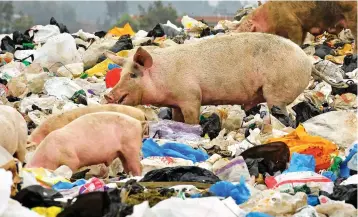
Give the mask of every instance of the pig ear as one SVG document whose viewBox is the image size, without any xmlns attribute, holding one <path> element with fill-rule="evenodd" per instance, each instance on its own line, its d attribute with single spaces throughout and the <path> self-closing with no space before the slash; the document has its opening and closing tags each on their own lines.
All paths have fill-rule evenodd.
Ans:
<svg viewBox="0 0 358 217">
<path fill-rule="evenodd" d="M 121 66 L 123 66 L 125 61 L 125 58 L 118 56 L 114 53 L 110 51 L 105 51 L 104 55 L 109 59 L 113 61 L 115 63 Z"/>
<path fill-rule="evenodd" d="M 146 68 L 150 68 L 153 64 L 153 60 L 150 54 L 144 49 L 140 47 L 139 47 L 136 52 L 133 58 L 133 61 Z"/>
</svg>

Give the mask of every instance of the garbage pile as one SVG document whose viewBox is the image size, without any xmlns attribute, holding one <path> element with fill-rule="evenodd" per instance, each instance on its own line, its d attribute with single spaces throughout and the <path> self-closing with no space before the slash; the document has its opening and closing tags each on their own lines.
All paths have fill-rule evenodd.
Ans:
<svg viewBox="0 0 358 217">
<path fill-rule="evenodd" d="M 116 158 L 113 162 L 85 166 L 77 170 L 61 164 L 57 169 L 23 167 L 23 163 L 29 163 L 34 156 L 41 155 L 41 159 L 50 161 L 45 155 L 67 152 L 64 159 L 72 159 L 72 152 L 60 149 L 49 149 L 47 153 L 40 153 L 43 143 L 55 138 L 56 147 L 65 147 L 67 140 L 58 140 L 60 129 L 71 126 L 73 130 L 69 133 L 83 143 L 91 143 L 91 138 L 82 139 L 81 131 L 90 130 L 95 132 L 108 131 L 108 136 L 113 128 L 99 129 L 100 121 L 92 121 L 85 125 L 77 125 L 95 110 L 113 112 L 118 108 L 104 108 L 106 101 L 104 95 L 110 91 L 120 79 L 122 68 L 102 54 L 107 50 L 125 58 L 137 46 L 161 48 L 196 42 L 228 33 L 236 28 L 239 21 L 221 21 L 213 28 L 202 22 L 185 15 L 182 19 L 183 29 L 169 22 L 157 25 L 149 32 L 142 30 L 134 32 L 128 23 L 123 28 L 115 27 L 107 32 L 88 33 L 81 30 L 70 35 L 65 25 L 53 19 L 47 26 L 37 25 L 23 33 L 17 32 L 7 35 L 0 35 L 0 95 L 1 109 L 10 113 L 9 107 L 15 108 L 26 122 L 17 121 L 18 125 L 13 130 L 4 131 L 3 137 L 11 135 L 11 140 L 24 141 L 20 127 L 27 135 L 26 153 L 16 153 L 16 159 L 7 146 L 0 146 L 0 216 L 39 216 L 58 217 L 75 216 L 79 217 L 116 216 L 138 217 L 161 216 L 224 216 L 228 217 L 307 216 L 357 216 L 357 159 L 358 141 L 356 137 L 357 127 L 357 54 L 353 54 L 349 31 L 345 30 L 338 36 L 325 33 L 317 37 L 309 36 L 301 48 L 312 58 L 312 64 L 332 80 L 347 83 L 349 87 L 344 89 L 333 88 L 328 83 L 312 80 L 306 90 L 287 108 L 296 126 L 292 127 L 274 108 L 270 113 L 266 103 L 262 103 L 245 112 L 240 105 L 201 106 L 200 125 L 190 125 L 174 121 L 171 108 L 158 108 L 151 105 L 136 106 L 137 110 L 116 111 L 134 117 L 138 123 L 147 119 L 148 131 L 142 141 L 140 165 L 142 174 L 135 176 L 127 171 L 137 156 Z M 104 146 L 97 150 L 92 144 L 91 149 L 99 155 L 106 153 Z M 12 116 L 0 115 L 3 124 Z M 271 124 L 265 122 L 266 114 L 270 114 Z M 41 138 L 34 135 L 45 135 Z"/>
</svg>

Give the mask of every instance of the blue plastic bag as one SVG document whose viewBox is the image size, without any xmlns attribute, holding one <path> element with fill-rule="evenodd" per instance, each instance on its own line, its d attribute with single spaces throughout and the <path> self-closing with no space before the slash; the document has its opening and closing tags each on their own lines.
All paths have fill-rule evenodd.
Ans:
<svg viewBox="0 0 358 217">
<path fill-rule="evenodd" d="M 311 206 L 315 206 L 319 204 L 320 204 L 318 197 L 319 196 L 312 195 L 308 195 L 307 202 L 307 204 Z"/>
<path fill-rule="evenodd" d="M 325 171 L 321 174 L 324 176 L 328 178 L 332 181 L 335 182 L 337 178 L 337 176 L 331 171 Z"/>
<path fill-rule="evenodd" d="M 152 156 L 167 156 L 171 157 L 180 158 L 193 161 L 194 163 L 204 161 L 208 159 L 209 157 L 207 154 L 200 150 L 196 150 L 189 146 L 184 144 L 178 143 L 167 143 L 161 146 L 160 146 L 152 139 L 147 139 L 143 142 L 142 151 L 144 158 L 146 158 Z"/>
<path fill-rule="evenodd" d="M 294 152 L 291 157 L 289 168 L 282 173 L 286 173 L 291 172 L 308 171 L 315 171 L 316 162 L 315 161 L 314 156 L 310 155 L 301 154 Z"/>
<path fill-rule="evenodd" d="M 230 182 L 225 181 L 221 181 L 216 183 L 210 187 L 209 191 L 213 193 L 217 196 L 224 197 L 231 197 L 235 200 L 238 205 L 243 203 L 247 201 L 248 200 L 250 196 L 250 192 L 248 188 L 246 187 L 245 182 L 245 178 L 241 176 L 240 183 L 240 184 L 235 185 Z"/>
<path fill-rule="evenodd" d="M 273 216 L 263 213 L 259 212 L 252 212 L 248 213 L 245 217 L 273 217 Z"/>
<path fill-rule="evenodd" d="M 113 63 L 109 63 L 108 66 L 108 70 L 111 70 L 115 68 L 122 68 L 118 65 Z"/>
<path fill-rule="evenodd" d="M 358 144 L 354 144 L 352 148 L 349 151 L 349 153 L 345 160 L 340 164 L 340 176 L 343 178 L 348 178 L 350 175 L 350 169 L 348 167 L 348 163 L 353 157 L 357 152 L 358 148 Z"/>
<path fill-rule="evenodd" d="M 84 179 L 80 179 L 72 183 L 59 181 L 60 182 L 57 182 L 54 186 L 53 184 L 52 189 L 59 191 L 58 190 L 70 189 L 76 186 L 80 186 L 85 184 L 86 182 L 86 180 Z"/>
</svg>

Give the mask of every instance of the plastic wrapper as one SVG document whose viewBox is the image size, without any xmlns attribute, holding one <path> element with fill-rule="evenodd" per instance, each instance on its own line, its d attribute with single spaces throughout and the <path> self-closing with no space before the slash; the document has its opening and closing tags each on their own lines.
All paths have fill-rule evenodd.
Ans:
<svg viewBox="0 0 358 217">
<path fill-rule="evenodd" d="M 56 77 L 51 79 L 50 79 L 45 83 L 44 87 L 47 94 L 51 96 L 55 96 L 58 100 L 65 99 L 70 99 L 75 93 L 77 91 L 81 90 L 82 88 L 73 81 L 71 79 L 63 77 Z"/>
</svg>

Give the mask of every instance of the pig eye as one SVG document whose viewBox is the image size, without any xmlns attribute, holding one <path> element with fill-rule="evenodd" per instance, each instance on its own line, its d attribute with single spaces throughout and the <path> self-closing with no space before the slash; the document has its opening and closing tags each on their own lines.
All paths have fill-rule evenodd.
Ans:
<svg viewBox="0 0 358 217">
<path fill-rule="evenodd" d="M 130 77 L 133 78 L 137 78 L 137 75 L 134 73 L 130 73 Z"/>
</svg>

